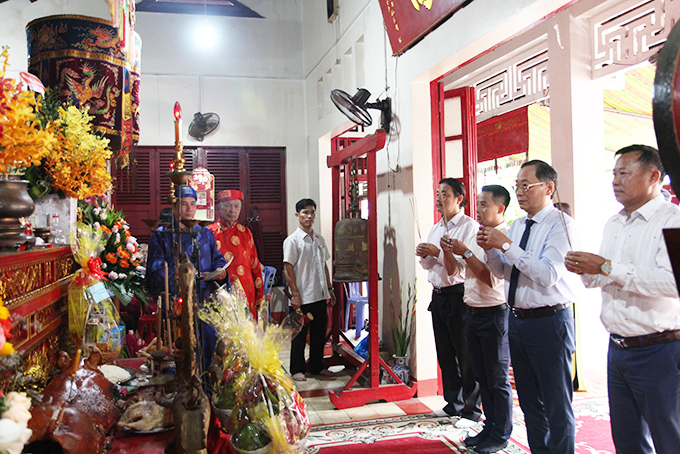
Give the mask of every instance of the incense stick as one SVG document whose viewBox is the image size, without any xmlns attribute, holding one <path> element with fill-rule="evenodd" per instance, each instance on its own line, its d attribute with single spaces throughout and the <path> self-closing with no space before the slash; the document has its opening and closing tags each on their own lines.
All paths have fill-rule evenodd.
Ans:
<svg viewBox="0 0 680 454">
<path fill-rule="evenodd" d="M 415 201 L 415 197 L 411 197 L 410 200 L 412 210 L 416 227 L 418 235 L 419 241 L 422 242 L 421 231 L 420 232 L 419 219 L 417 213 L 417 206 Z"/>
<path fill-rule="evenodd" d="M 443 199 L 440 192 L 438 192 L 437 196 L 437 200 L 441 201 L 442 207 L 442 213 L 444 221 L 444 226 L 447 233 L 446 233 L 448 236 L 448 223 L 449 219 L 448 219 L 446 214 L 446 210 Z"/>
<path fill-rule="evenodd" d="M 560 213 L 560 217 L 568 242 L 570 250 L 573 251 L 573 247 L 570 238 L 566 223 L 564 211 L 561 209 L 557 209 Z M 557 196 L 558 203 L 559 203 L 561 208 L 563 206 L 560 197 L 559 192 L 555 186 L 555 192 Z"/>
</svg>

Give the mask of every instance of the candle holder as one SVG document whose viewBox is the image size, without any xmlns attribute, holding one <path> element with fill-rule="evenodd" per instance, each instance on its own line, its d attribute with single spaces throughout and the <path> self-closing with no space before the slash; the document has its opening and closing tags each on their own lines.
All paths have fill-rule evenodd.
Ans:
<svg viewBox="0 0 680 454">
<path fill-rule="evenodd" d="M 166 200 L 169 204 L 173 205 L 177 203 L 178 199 L 174 194 L 175 192 L 175 185 L 185 185 L 189 180 L 193 172 L 185 171 L 184 168 L 185 160 L 183 157 L 183 147 L 181 134 L 182 130 L 182 111 L 179 102 L 176 102 L 174 107 L 175 127 L 175 157 L 171 164 L 171 170 L 167 175 L 170 179 L 170 192 Z"/>
</svg>

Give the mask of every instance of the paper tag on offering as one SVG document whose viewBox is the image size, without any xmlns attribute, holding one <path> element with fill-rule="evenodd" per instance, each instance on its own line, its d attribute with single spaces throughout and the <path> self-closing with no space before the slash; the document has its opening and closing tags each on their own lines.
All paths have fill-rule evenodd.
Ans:
<svg viewBox="0 0 680 454">
<path fill-rule="evenodd" d="M 95 303 L 98 303 L 109 297 L 109 293 L 106 288 L 102 282 L 98 282 L 87 289 L 93 299 Z"/>
<path fill-rule="evenodd" d="M 105 362 L 109 362 L 116 358 L 122 349 L 124 342 L 125 325 L 122 322 L 108 291 L 102 282 L 98 282 L 87 288 L 88 311 L 85 320 L 84 335 L 83 342 L 84 350 L 88 353 L 91 348 L 96 346 L 101 352 Z"/>
</svg>

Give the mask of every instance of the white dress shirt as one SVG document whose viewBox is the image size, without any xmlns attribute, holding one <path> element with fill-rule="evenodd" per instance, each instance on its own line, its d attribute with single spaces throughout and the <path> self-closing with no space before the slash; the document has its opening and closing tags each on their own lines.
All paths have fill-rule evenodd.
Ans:
<svg viewBox="0 0 680 454">
<path fill-rule="evenodd" d="M 582 275 L 582 280 L 587 287 L 602 287 L 602 303 L 601 320 L 608 332 L 625 337 L 638 336 L 669 330 L 680 329 L 680 301 L 662 230 L 666 228 L 680 228 L 680 208 L 664 200 L 663 195 L 659 195 L 632 213 L 629 219 L 623 210 L 612 217 L 605 226 L 599 255 L 612 261 L 612 272 L 607 276 L 601 275 Z"/>
<path fill-rule="evenodd" d="M 478 279 L 472 270 L 468 267 L 466 273 L 464 301 L 466 304 L 475 307 L 490 307 L 500 305 L 506 303 L 504 284 L 505 280 L 497 277 L 492 273 L 490 277 L 492 285 L 491 287 Z M 484 250 L 477 244 L 476 240 L 471 244 L 465 244 L 480 261 L 484 262 Z M 505 221 L 494 227 L 507 236 L 509 228 L 509 226 Z"/>
<path fill-rule="evenodd" d="M 283 262 L 292 264 L 295 274 L 296 282 L 300 295 L 302 305 L 312 303 L 330 298 L 325 271 L 325 264 L 330 255 L 322 236 L 313 231 L 311 236 L 298 227 L 292 234 L 285 239 L 283 245 L 284 257 Z"/>
<path fill-rule="evenodd" d="M 486 252 L 487 262 L 491 270 L 497 277 L 506 279 L 505 292 L 507 298 L 509 291 L 509 284 L 513 264 L 520 272 L 516 293 L 515 308 L 530 309 L 566 303 L 574 302 L 576 297 L 574 289 L 578 282 L 576 275 L 567 271 L 564 262 L 566 254 L 569 250 L 580 251 L 580 239 L 575 223 L 572 218 L 556 209 L 552 204 L 549 204 L 531 218 L 537 223 L 532 226 L 525 251 L 518 246 L 525 229 L 526 216 L 515 220 L 509 230 L 508 237 L 513 242 L 506 253 L 494 248 Z M 571 244 L 571 250 L 565 229 L 565 224 Z"/>
<path fill-rule="evenodd" d="M 420 263 L 422 267 L 428 271 L 428 281 L 435 287 L 447 287 L 465 282 L 465 274 L 466 264 L 464 260 L 461 256 L 454 256 L 458 264 L 458 271 L 453 275 L 449 276 L 444 262 L 444 256 L 440 244 L 441 238 L 446 234 L 453 239 L 458 239 L 468 246 L 475 242 L 477 233 L 479 227 L 478 223 L 468 216 L 461 210 L 448 221 L 448 226 L 445 226 L 443 218 L 433 226 L 428 236 L 428 243 L 434 244 L 440 251 L 438 257 L 429 256 L 420 258 Z"/>
</svg>

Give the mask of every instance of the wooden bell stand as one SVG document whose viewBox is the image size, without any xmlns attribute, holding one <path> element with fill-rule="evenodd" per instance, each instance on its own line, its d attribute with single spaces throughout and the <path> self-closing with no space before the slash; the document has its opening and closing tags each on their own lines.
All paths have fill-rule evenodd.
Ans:
<svg viewBox="0 0 680 454">
<path fill-rule="evenodd" d="M 333 309 L 331 340 L 334 354 L 326 361 L 326 365 L 341 364 L 356 366 L 357 371 L 341 392 L 330 394 L 330 400 L 339 409 L 362 406 L 368 402 L 377 400 L 392 401 L 406 400 L 412 398 L 418 389 L 416 383 L 411 387 L 401 381 L 379 355 L 378 259 L 377 213 L 377 187 L 376 152 L 384 147 L 386 140 L 386 132 L 380 128 L 374 134 L 367 136 L 336 152 L 327 158 L 327 164 L 332 171 L 333 223 L 333 239 L 335 235 L 335 225 L 342 219 L 345 206 L 340 200 L 344 192 L 341 183 L 341 169 L 345 169 L 347 178 L 350 162 L 360 157 L 365 157 L 367 174 L 369 273 L 368 277 L 369 319 L 369 343 L 368 354 L 365 360 L 340 341 L 341 335 L 349 345 L 352 345 L 341 330 L 341 304 L 336 304 Z M 369 388 L 350 389 L 366 369 L 369 375 Z M 380 385 L 380 366 L 393 377 L 397 384 Z M 337 301 L 344 301 L 345 296 L 340 285 L 335 284 L 336 296 L 340 295 Z"/>
</svg>

